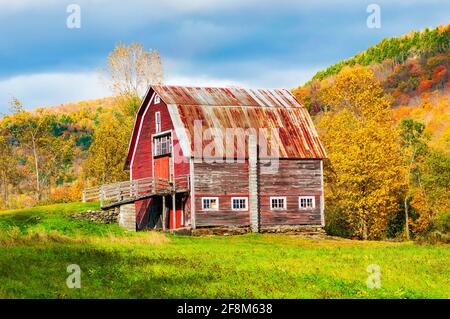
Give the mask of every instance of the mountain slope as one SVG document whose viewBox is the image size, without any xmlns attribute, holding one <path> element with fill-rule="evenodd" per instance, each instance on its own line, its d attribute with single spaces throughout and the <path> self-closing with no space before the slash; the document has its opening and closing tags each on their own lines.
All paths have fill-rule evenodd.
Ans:
<svg viewBox="0 0 450 319">
<path fill-rule="evenodd" d="M 426 29 L 419 32 L 411 32 L 404 36 L 386 39 L 349 59 L 339 62 L 316 74 L 308 83 L 293 90 L 293 92 L 314 115 L 328 108 L 321 98 L 321 92 L 332 84 L 335 76 L 344 68 L 351 68 L 356 65 L 362 65 L 372 70 L 386 92 L 391 98 L 394 111 L 394 120 L 399 121 L 408 117 L 424 123 L 427 131 L 432 137 L 432 145 L 445 150 L 450 144 L 450 104 L 449 100 L 450 92 L 450 24 L 430 30 Z"/>
</svg>

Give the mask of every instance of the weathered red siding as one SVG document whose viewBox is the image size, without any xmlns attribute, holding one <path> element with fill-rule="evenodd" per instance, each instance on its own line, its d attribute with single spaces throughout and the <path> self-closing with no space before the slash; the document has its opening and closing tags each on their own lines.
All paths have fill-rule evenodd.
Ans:
<svg viewBox="0 0 450 319">
<path fill-rule="evenodd" d="M 178 153 L 174 153 L 176 157 L 173 161 L 173 169 L 175 176 L 186 174 L 189 174 L 189 162 L 184 156 L 180 148 L 177 148 L 178 139 L 173 129 L 174 129 L 166 104 L 162 101 L 155 105 L 152 100 L 145 114 L 141 114 L 143 118 L 142 123 L 136 123 L 138 131 L 141 124 L 139 136 L 136 137 L 136 148 L 133 160 L 130 166 L 130 179 L 139 179 L 153 176 L 153 171 L 152 167 L 153 163 L 152 148 L 152 135 L 156 133 L 155 114 L 156 112 L 160 112 L 161 120 L 161 132 L 172 130 L 172 136 L 174 148 L 175 149 L 180 149 Z M 135 202 L 138 226 L 145 222 L 145 215 L 151 202 L 151 199 L 148 199 Z"/>
<path fill-rule="evenodd" d="M 278 168 L 272 172 L 267 174 L 263 174 L 263 165 L 260 165 L 259 183 L 260 203 L 260 220 L 262 226 L 277 225 L 297 225 L 304 224 L 321 225 L 321 219 L 320 204 L 322 194 L 320 160 L 280 160 Z M 286 196 L 287 205 L 286 210 L 270 210 L 270 196 Z M 315 208 L 307 210 L 299 209 L 299 196 L 315 196 Z"/>
<path fill-rule="evenodd" d="M 321 225 L 321 179 L 320 160 L 279 160 L 277 167 L 272 164 L 272 171 L 268 170 L 264 163 L 260 163 L 258 180 L 261 226 L 282 225 Z M 243 163 L 195 163 L 194 169 L 195 175 L 195 196 L 196 226 L 249 226 L 249 211 L 233 211 L 231 207 L 231 197 L 249 197 L 248 161 Z M 201 197 L 219 197 L 219 209 L 215 211 L 203 211 Z M 270 200 L 271 196 L 285 196 L 287 201 L 286 210 L 270 210 Z M 315 196 L 315 208 L 309 210 L 299 209 L 299 196 Z"/>
<path fill-rule="evenodd" d="M 248 197 L 249 188 L 248 181 L 248 161 L 240 163 L 195 163 L 194 168 L 195 178 L 194 182 L 195 192 L 195 210 L 196 226 L 242 226 L 249 225 L 249 211 L 233 211 L 231 205 L 231 197 Z M 219 209 L 216 211 L 202 211 L 201 197 L 219 197 Z"/>
</svg>

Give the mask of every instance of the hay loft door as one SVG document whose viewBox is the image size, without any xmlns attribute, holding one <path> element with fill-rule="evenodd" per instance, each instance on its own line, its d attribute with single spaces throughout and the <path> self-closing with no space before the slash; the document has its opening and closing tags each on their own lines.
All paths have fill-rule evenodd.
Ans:
<svg viewBox="0 0 450 319">
<path fill-rule="evenodd" d="M 172 176 L 171 167 L 171 162 L 172 142 L 171 135 L 170 133 L 164 134 L 153 137 L 153 144 L 154 148 L 153 157 L 153 173 L 154 177 L 158 177 L 163 179 L 170 180 Z"/>
</svg>

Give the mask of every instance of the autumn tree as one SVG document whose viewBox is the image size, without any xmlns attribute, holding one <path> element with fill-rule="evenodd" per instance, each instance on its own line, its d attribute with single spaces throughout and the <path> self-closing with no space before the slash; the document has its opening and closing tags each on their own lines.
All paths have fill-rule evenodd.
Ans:
<svg viewBox="0 0 450 319">
<path fill-rule="evenodd" d="M 11 103 L 13 115 L 5 118 L 3 121 L 3 125 L 10 133 L 17 148 L 21 149 L 23 155 L 26 160 L 26 163 L 30 163 L 34 172 L 35 186 L 35 191 L 37 200 L 41 200 L 44 184 L 51 188 L 51 178 L 58 174 L 61 167 L 71 161 L 73 157 L 73 142 L 70 138 L 62 139 L 55 135 L 53 129 L 53 125 L 55 122 L 55 116 L 47 113 L 42 109 L 31 112 L 25 111 L 21 102 L 17 99 L 13 99 Z"/>
<path fill-rule="evenodd" d="M 424 133 L 425 125 L 411 119 L 405 119 L 399 124 L 400 128 L 401 144 L 406 168 L 405 171 L 405 179 L 406 189 L 404 197 L 405 228 L 405 234 L 408 241 L 410 237 L 410 215 L 409 210 L 410 202 L 414 196 L 424 191 L 421 189 L 420 176 L 421 174 L 420 165 L 424 158 L 427 152 L 426 137 Z"/>
<path fill-rule="evenodd" d="M 0 187 L 2 195 L 2 202 L 7 203 L 10 190 L 10 186 L 15 186 L 22 177 L 18 169 L 18 165 L 17 160 L 14 153 L 14 149 L 8 138 L 8 135 L 5 130 L 0 128 Z"/>
<path fill-rule="evenodd" d="M 399 144 L 399 134 L 391 120 L 390 104 L 372 71 L 362 67 L 357 66 L 351 69 L 344 69 L 336 78 L 334 83 L 322 93 L 322 98 L 330 111 L 324 113 L 319 121 L 318 126 L 322 140 L 329 157 L 329 165 L 325 171 L 327 184 L 326 196 L 329 210 L 343 215 L 349 226 L 353 235 L 365 239 L 372 239 L 384 237 L 389 216 L 398 211 L 398 198 L 404 186 L 403 173 L 404 169 Z"/>
<path fill-rule="evenodd" d="M 95 131 L 94 138 L 89 150 L 89 155 L 85 165 L 85 172 L 90 180 L 97 184 L 101 184 L 115 182 L 124 180 L 128 177 L 124 169 L 124 160 L 126 155 L 130 129 L 130 125 L 124 123 L 124 116 L 117 113 L 104 113 L 99 120 L 99 125 Z"/>
<path fill-rule="evenodd" d="M 98 120 L 98 126 L 95 131 L 84 170 L 88 178 L 93 182 L 99 184 L 120 181 L 128 178 L 124 168 L 124 161 L 135 115 L 140 105 L 140 97 L 148 88 L 152 84 L 163 84 L 163 70 L 160 56 L 156 50 L 146 51 L 142 44 L 134 43 L 128 46 L 120 44 L 109 54 L 107 70 L 110 76 L 113 90 L 116 95 L 114 102 L 115 113 L 104 113 Z"/>
<path fill-rule="evenodd" d="M 161 59 L 159 53 L 154 49 L 146 51 L 141 43 L 133 43 L 127 46 L 120 42 L 108 56 L 106 71 L 109 75 L 111 82 L 111 86 L 114 93 L 119 96 L 142 96 L 151 84 L 163 84 L 163 69 Z"/>
</svg>

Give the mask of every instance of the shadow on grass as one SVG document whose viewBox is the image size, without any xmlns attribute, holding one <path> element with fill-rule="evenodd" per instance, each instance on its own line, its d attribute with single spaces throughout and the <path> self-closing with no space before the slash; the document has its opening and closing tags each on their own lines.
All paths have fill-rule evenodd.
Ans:
<svg viewBox="0 0 450 319">
<path fill-rule="evenodd" d="M 182 287 L 200 287 L 206 282 L 213 279 L 212 275 L 205 275 L 194 271 L 196 267 L 195 262 L 184 257 L 162 255 L 155 251 L 152 255 L 135 254 L 132 250 L 122 250 L 98 249 L 89 245 L 62 245 L 52 244 L 41 247 L 11 247 L 0 249 L 0 296 L 18 298 L 170 298 L 188 296 L 195 297 L 187 291 L 183 292 Z M 71 274 L 66 271 L 69 264 L 78 264 L 82 270 L 81 279 L 81 289 L 69 289 L 66 285 L 66 279 Z M 193 269 L 191 274 L 176 274 L 179 269 Z"/>
</svg>

